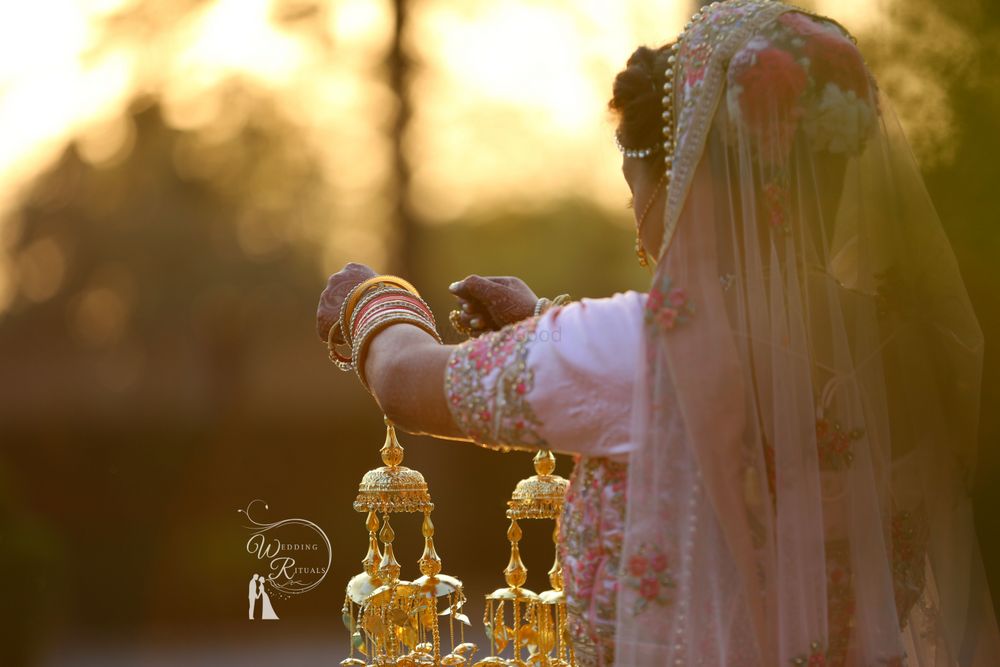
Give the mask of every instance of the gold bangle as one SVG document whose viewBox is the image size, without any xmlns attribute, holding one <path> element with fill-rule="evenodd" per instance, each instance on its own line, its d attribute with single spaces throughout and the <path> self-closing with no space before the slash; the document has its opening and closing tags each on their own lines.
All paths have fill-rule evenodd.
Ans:
<svg viewBox="0 0 1000 667">
<path fill-rule="evenodd" d="M 392 275 L 384 275 L 380 277 L 382 282 L 383 282 L 400 287 L 410 292 L 415 296 L 420 297 L 418 290 L 408 281 L 400 277 Z"/>
<path fill-rule="evenodd" d="M 348 358 L 344 357 L 337 353 L 333 339 L 334 333 L 340 326 L 339 322 L 335 322 L 330 328 L 327 339 L 328 355 L 331 361 L 341 370 L 346 372 L 352 370 L 351 364 Z"/>
<path fill-rule="evenodd" d="M 570 294 L 562 294 L 552 299 L 540 298 L 536 304 L 534 311 L 534 316 L 539 316 L 545 313 L 552 308 L 564 305 L 571 301 Z"/>
<path fill-rule="evenodd" d="M 533 311 L 533 316 L 537 317 L 544 313 L 547 308 L 551 306 L 553 302 L 547 298 L 541 297 L 537 301 Z"/>
<path fill-rule="evenodd" d="M 340 323 L 341 330 L 348 345 L 351 345 L 350 332 L 348 328 L 348 323 L 346 319 L 348 302 L 352 301 L 355 294 L 357 294 L 363 283 L 360 283 L 350 290 L 342 303 L 338 315 L 338 319 Z"/>
<path fill-rule="evenodd" d="M 358 318 L 365 307 L 376 298 L 383 297 L 389 294 L 400 295 L 406 295 L 414 299 L 427 310 L 425 314 L 433 321 L 434 319 L 433 314 L 429 306 L 420 296 L 413 294 L 407 290 L 391 287 L 380 287 L 366 292 L 360 299 L 351 314 L 349 325 L 349 332 L 354 332 L 357 325 Z M 415 312 L 419 312 L 419 306 L 412 304 Z M 388 302 L 386 303 L 399 303 L 403 301 L 401 300 Z M 350 333 L 344 338 L 349 340 L 352 338 Z"/>
<path fill-rule="evenodd" d="M 571 297 L 567 292 L 556 297 L 552 301 L 551 306 L 561 306 L 567 304 L 571 302 Z"/>
<path fill-rule="evenodd" d="M 350 320 L 354 309 L 366 291 L 375 284 L 385 283 L 402 288 L 410 292 L 415 296 L 420 297 L 419 293 L 413 285 L 404 279 L 393 275 L 379 275 L 367 279 L 354 288 L 349 294 L 343 305 L 340 315 L 341 319 L 342 331 L 344 331 L 347 324 Z M 344 337 L 349 336 L 349 332 Z"/>
</svg>

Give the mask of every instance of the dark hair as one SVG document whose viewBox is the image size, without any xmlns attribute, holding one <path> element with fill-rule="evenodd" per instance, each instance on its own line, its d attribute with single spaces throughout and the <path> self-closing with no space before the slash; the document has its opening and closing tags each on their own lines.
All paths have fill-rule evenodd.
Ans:
<svg viewBox="0 0 1000 667">
<path fill-rule="evenodd" d="M 658 48 L 640 47 L 629 57 L 625 69 L 616 75 L 613 85 L 612 97 L 608 104 L 609 108 L 618 118 L 617 136 L 623 147 L 631 149 L 655 147 L 654 155 L 662 151 L 662 103 L 664 76 L 670 51 L 668 44 Z"/>
</svg>

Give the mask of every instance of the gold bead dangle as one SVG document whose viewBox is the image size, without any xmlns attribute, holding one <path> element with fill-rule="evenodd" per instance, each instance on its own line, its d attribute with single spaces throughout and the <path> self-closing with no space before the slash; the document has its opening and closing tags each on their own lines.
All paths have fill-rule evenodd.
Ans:
<svg viewBox="0 0 1000 667">
<path fill-rule="evenodd" d="M 645 268 L 649 266 L 648 257 L 645 249 L 640 237 L 637 234 L 635 242 L 635 252 L 638 260 L 638 264 L 642 267 Z"/>
</svg>

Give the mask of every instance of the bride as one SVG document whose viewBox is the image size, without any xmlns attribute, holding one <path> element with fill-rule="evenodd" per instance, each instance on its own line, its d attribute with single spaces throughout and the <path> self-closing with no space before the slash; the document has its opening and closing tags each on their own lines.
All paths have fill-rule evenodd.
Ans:
<svg viewBox="0 0 1000 667">
<path fill-rule="evenodd" d="M 982 337 L 950 248 L 899 126 L 849 34 L 836 22 L 767 0 L 728 0 L 701 10 L 674 43 L 637 50 L 614 82 L 611 108 L 617 113 L 623 175 L 634 197 L 639 260 L 656 264 L 649 291 L 559 305 L 537 297 L 520 280 L 471 277 L 451 286 L 461 304 L 451 323 L 473 337 L 458 346 L 439 345 L 432 314 L 409 283 L 353 263 L 331 277 L 318 310 L 319 332 L 339 367 L 354 370 L 390 420 L 408 430 L 492 446 L 547 448 L 577 455 L 559 538 L 573 643 L 581 665 L 983 666 L 1000 664 L 1000 642 L 973 527 L 969 495 L 975 466 Z"/>
<path fill-rule="evenodd" d="M 265 578 L 261 577 L 259 580 L 259 585 L 258 596 L 261 600 L 261 620 L 276 620 L 279 618 L 273 608 L 268 594 L 265 589 Z"/>
</svg>

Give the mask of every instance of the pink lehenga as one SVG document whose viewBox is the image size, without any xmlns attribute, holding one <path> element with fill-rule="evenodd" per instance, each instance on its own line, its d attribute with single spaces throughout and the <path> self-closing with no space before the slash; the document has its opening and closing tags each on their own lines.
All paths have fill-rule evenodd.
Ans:
<svg viewBox="0 0 1000 667">
<path fill-rule="evenodd" d="M 569 305 L 457 347 L 444 378 L 455 421 L 477 442 L 550 448 L 579 455 L 562 524 L 562 550 L 571 627 L 580 663 L 610 665 L 988 666 L 1000 664 L 1000 640 L 972 523 L 969 493 L 975 463 L 982 337 L 950 248 L 897 122 L 846 31 L 834 22 L 765 0 L 730 0 L 704 9 L 680 39 L 673 71 L 675 146 L 664 221 L 665 241 L 650 291 Z"/>
</svg>

